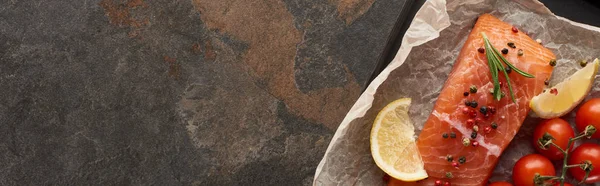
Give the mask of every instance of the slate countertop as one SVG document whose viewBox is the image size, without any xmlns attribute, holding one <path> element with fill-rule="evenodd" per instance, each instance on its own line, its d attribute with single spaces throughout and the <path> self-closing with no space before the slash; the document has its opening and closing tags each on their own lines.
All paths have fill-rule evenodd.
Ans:
<svg viewBox="0 0 600 186">
<path fill-rule="evenodd" d="M 38 0 L 20 1 L 8 0 L 0 3 L 0 185 L 311 185 L 314 172 L 336 128 L 366 85 L 405 0 L 266 0 L 255 1 L 239 0 L 74 0 L 56 1 Z"/>
</svg>

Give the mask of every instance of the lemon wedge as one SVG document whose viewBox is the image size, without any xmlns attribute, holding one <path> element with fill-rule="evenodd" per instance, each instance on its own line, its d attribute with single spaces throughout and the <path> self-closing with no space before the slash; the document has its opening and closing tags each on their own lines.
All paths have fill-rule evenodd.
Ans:
<svg viewBox="0 0 600 186">
<path fill-rule="evenodd" d="M 411 98 L 403 98 L 394 101 L 385 106 L 378 114 L 374 122 L 371 132 L 370 140 L 371 144 L 371 152 L 374 160 L 378 167 L 393 178 L 404 181 L 416 181 L 429 177 L 424 169 L 424 164 L 418 151 L 414 136 L 414 127 L 408 115 L 408 110 L 411 103 Z"/>
<path fill-rule="evenodd" d="M 592 63 L 579 70 L 563 81 L 542 93 L 532 98 L 530 102 L 530 108 L 540 117 L 546 119 L 560 117 L 568 113 L 578 105 L 588 94 L 594 82 L 595 76 L 598 70 L 600 60 L 596 59 Z"/>
</svg>

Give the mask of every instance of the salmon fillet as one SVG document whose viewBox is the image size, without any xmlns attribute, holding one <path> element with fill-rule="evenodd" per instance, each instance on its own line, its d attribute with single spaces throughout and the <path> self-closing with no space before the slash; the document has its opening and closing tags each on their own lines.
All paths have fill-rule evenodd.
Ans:
<svg viewBox="0 0 600 186">
<path fill-rule="evenodd" d="M 498 19 L 487 13 L 479 17 L 475 25 L 462 49 L 426 123 L 417 140 L 417 145 L 430 178 L 414 183 L 403 183 L 396 180 L 391 181 L 388 185 L 432 185 L 435 180 L 449 181 L 453 186 L 476 186 L 485 185 L 498 161 L 499 157 L 518 131 L 527 115 L 529 110 L 528 104 L 532 97 L 542 92 L 545 87 L 544 81 L 551 76 L 553 67 L 548 64 L 550 60 L 555 59 L 555 55 L 548 49 L 539 44 L 522 32 L 516 32 L 512 30 L 513 26 Z M 493 87 L 492 79 L 485 54 L 478 52 L 478 48 L 484 47 L 484 41 L 481 34 L 483 32 L 487 35 L 492 45 L 499 51 L 506 48 L 510 51 L 504 55 L 506 59 L 518 68 L 535 76 L 535 78 L 526 78 L 513 71 L 509 75 L 516 100 L 513 104 L 503 73 L 499 73 L 499 79 L 501 83 L 501 90 L 507 95 L 499 101 L 494 100 L 490 92 Z M 471 139 L 473 128 L 466 121 L 473 117 L 463 113 L 463 108 L 467 107 L 465 101 L 476 100 L 478 106 L 469 110 L 475 110 L 480 121 L 477 125 L 479 129 L 475 139 Z M 465 157 L 465 163 L 456 168 L 445 158 L 450 154 L 456 162 L 460 157 Z M 496 108 L 495 114 L 491 114 L 486 118 L 479 109 L 483 106 Z M 466 96 L 462 95 L 473 85 L 478 88 L 477 93 Z M 478 146 L 469 145 L 463 146 L 463 138 L 479 142 Z M 497 123 L 497 129 L 493 129 L 488 133 L 484 132 L 484 127 L 491 127 L 492 122 Z M 456 133 L 456 138 L 442 138 L 443 132 L 448 134 L 452 132 Z M 506 44 L 513 41 L 517 48 L 511 48 Z M 452 173 L 453 178 L 448 180 L 445 176 L 448 172 Z M 523 49 L 524 56 L 518 56 L 518 49 Z"/>
</svg>

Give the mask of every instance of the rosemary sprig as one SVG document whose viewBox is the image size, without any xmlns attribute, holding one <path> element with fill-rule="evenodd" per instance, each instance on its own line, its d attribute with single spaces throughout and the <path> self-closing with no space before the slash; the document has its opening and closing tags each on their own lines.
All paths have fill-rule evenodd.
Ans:
<svg viewBox="0 0 600 186">
<path fill-rule="evenodd" d="M 507 60 L 503 56 L 497 49 L 492 46 L 490 42 L 485 33 L 482 32 L 481 34 L 484 40 L 485 52 L 492 78 L 494 84 L 493 95 L 496 100 L 500 100 L 502 97 L 500 89 L 499 80 L 499 75 L 498 71 L 502 71 L 506 79 L 509 89 L 512 101 L 516 102 L 513 91 L 509 76 L 503 63 L 505 64 L 517 73 L 525 77 L 530 78 L 534 78 L 534 76 L 517 68 Z"/>
</svg>

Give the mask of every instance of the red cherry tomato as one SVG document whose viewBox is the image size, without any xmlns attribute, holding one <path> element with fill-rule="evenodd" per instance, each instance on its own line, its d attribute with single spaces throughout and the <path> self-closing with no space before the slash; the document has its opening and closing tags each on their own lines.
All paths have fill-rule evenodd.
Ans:
<svg viewBox="0 0 600 186">
<path fill-rule="evenodd" d="M 599 131 L 593 134 L 592 138 L 600 138 L 600 102 L 600 98 L 594 98 L 585 102 L 579 109 L 576 114 L 576 126 L 579 131 L 582 132 L 584 131 L 586 126 L 588 125 L 592 125 L 598 129 Z"/>
<path fill-rule="evenodd" d="M 564 185 L 562 186 L 574 186 L 572 184 L 568 183 L 564 183 Z M 560 183 L 558 183 L 553 186 L 560 186 Z"/>
<path fill-rule="evenodd" d="M 534 131 L 533 140 L 533 144 L 538 153 L 543 155 L 551 160 L 559 160 L 563 159 L 564 155 L 560 150 L 553 146 L 549 146 L 546 150 L 541 149 L 538 143 L 538 139 L 542 138 L 545 133 L 550 134 L 554 139 L 552 141 L 563 149 L 566 149 L 568 145 L 569 139 L 576 137 L 573 130 L 568 122 L 564 120 L 559 118 L 554 118 L 556 119 L 545 120 L 539 124 L 537 126 Z"/>
<path fill-rule="evenodd" d="M 512 176 L 514 184 L 520 186 L 534 186 L 534 177 L 536 173 L 540 175 L 549 176 L 555 176 L 555 169 L 551 161 L 545 157 L 541 155 L 537 154 L 530 154 L 523 157 L 517 161 L 513 168 L 513 174 Z"/>
<path fill-rule="evenodd" d="M 600 168 L 596 168 L 600 166 L 600 145 L 592 143 L 584 143 L 572 151 L 568 160 L 569 165 L 575 164 L 579 164 L 585 161 L 591 162 L 594 168 L 590 173 L 588 177 L 585 182 L 588 183 L 594 183 L 600 181 Z M 584 170 L 578 167 L 574 167 L 569 169 L 570 174 L 576 179 L 580 181 L 584 178 L 585 174 Z"/>
<path fill-rule="evenodd" d="M 494 182 L 488 185 L 489 186 L 513 186 L 511 183 L 507 182 Z"/>
</svg>

